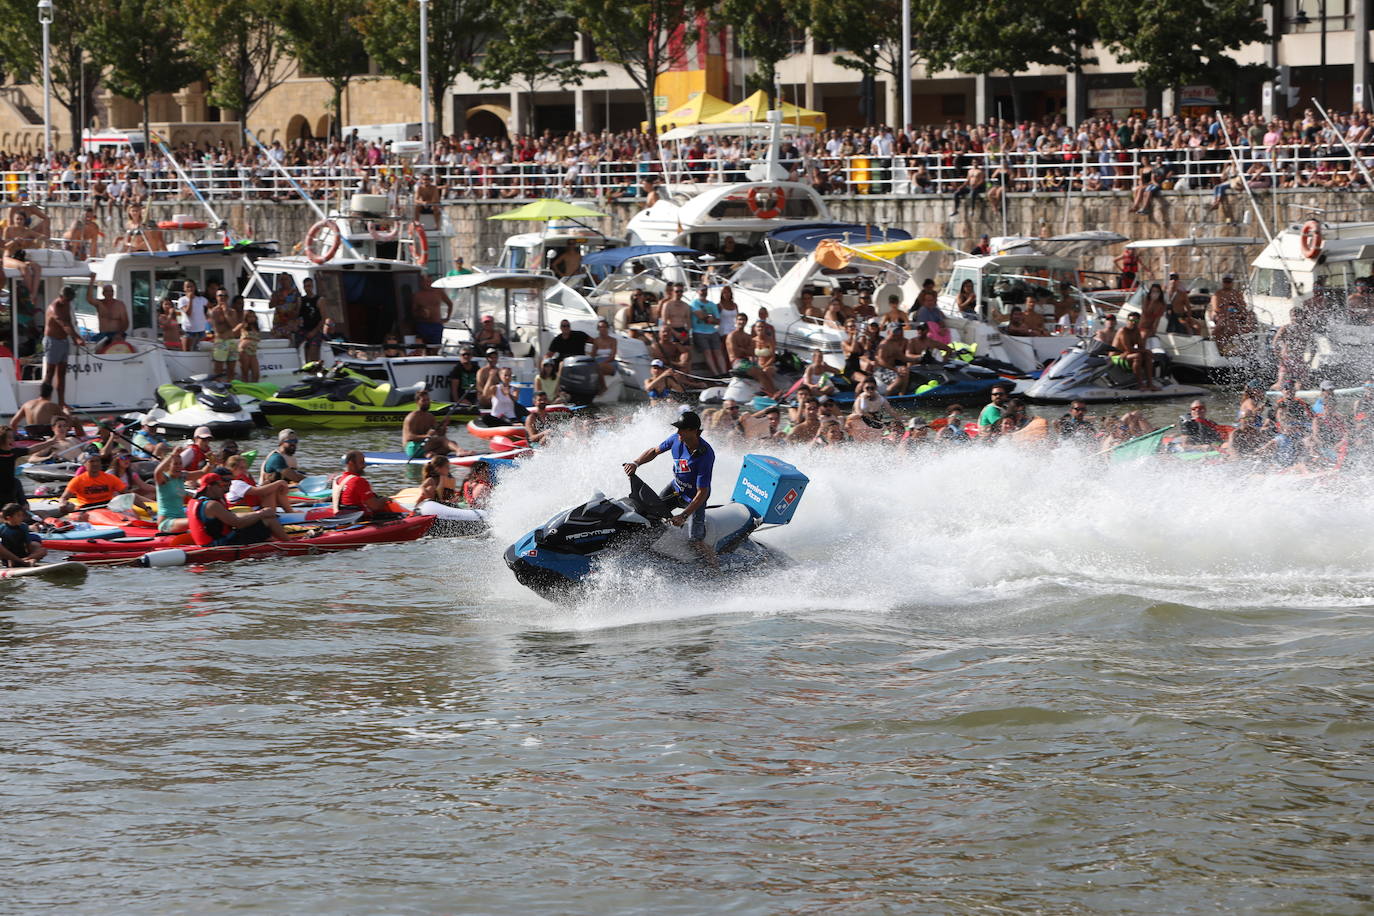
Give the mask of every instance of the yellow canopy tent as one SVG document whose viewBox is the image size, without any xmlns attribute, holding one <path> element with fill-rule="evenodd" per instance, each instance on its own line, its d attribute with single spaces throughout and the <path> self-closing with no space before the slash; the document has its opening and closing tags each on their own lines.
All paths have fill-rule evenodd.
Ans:
<svg viewBox="0 0 1374 916">
<path fill-rule="evenodd" d="M 726 124 L 763 122 L 769 109 L 769 100 L 765 91 L 759 90 L 744 100 L 720 112 L 704 118 L 701 123 L 710 124 Z M 824 113 L 803 108 L 784 101 L 780 106 L 784 128 L 789 124 L 794 125 L 798 124 L 818 130 L 823 130 L 826 126 L 826 117 Z"/>
<path fill-rule="evenodd" d="M 686 103 L 656 119 L 657 129 L 661 132 L 678 126 L 699 124 L 708 118 L 726 110 L 730 107 L 728 102 L 705 92 L 701 92 Z M 648 121 L 642 121 L 641 130 L 648 130 Z"/>
</svg>

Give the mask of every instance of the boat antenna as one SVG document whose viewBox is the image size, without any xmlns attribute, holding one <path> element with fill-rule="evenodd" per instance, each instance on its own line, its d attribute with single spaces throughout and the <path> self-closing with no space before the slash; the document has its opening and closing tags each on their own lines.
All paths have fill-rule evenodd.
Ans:
<svg viewBox="0 0 1374 916">
<path fill-rule="evenodd" d="M 158 148 L 171 165 L 181 180 L 185 183 L 201 206 L 205 209 L 211 218 L 217 230 L 221 231 L 224 235 L 226 247 L 233 244 L 234 236 L 227 221 L 221 218 L 202 193 L 195 181 L 191 179 L 183 169 L 176 157 L 168 147 L 162 137 L 153 131 L 152 136 Z"/>
<path fill-rule="evenodd" d="M 257 136 L 246 128 L 242 131 L 260 150 L 270 165 L 284 177 L 289 184 L 313 211 L 320 220 L 327 220 L 328 216 L 290 174 L 281 163 L 272 157 L 267 149 Z M 339 237 L 354 258 L 363 259 L 363 255 L 354 247 L 345 232 L 339 231 Z"/>
<path fill-rule="evenodd" d="M 1228 153 L 1245 190 L 1253 213 L 1268 243 L 1272 246 L 1274 239 L 1265 221 L 1247 177 L 1231 139 L 1220 109 L 1215 109 L 1217 122 L 1227 146 Z M 1298 295 L 1297 284 L 1287 260 L 1280 251 L 1279 259 L 1290 285 L 1290 298 Z M 1278 189 L 1271 189 L 1272 193 Z"/>
</svg>

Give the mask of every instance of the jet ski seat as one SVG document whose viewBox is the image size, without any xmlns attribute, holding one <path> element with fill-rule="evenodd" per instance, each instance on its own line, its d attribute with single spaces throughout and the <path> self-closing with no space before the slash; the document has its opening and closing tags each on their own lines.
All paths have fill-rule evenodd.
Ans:
<svg viewBox="0 0 1374 916">
<path fill-rule="evenodd" d="M 706 531 L 705 540 L 718 553 L 726 552 L 733 547 L 736 540 L 752 532 L 757 525 L 748 508 L 738 503 L 732 502 L 706 511 Z M 669 527 L 650 547 L 655 553 L 682 561 L 693 561 L 700 559 L 687 542 L 685 527 Z"/>
<path fill-rule="evenodd" d="M 419 388 L 415 386 L 389 389 L 384 402 L 384 407 L 398 407 L 414 401 L 418 392 Z M 417 383 L 418 386 L 424 383 Z"/>
</svg>

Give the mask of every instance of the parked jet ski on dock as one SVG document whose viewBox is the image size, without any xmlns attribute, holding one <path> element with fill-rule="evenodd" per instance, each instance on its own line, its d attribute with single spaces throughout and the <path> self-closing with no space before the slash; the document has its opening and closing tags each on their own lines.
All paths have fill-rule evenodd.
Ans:
<svg viewBox="0 0 1374 916">
<path fill-rule="evenodd" d="M 684 529 L 671 525 L 672 510 L 635 474 L 628 496 L 613 500 L 598 492 L 584 504 L 565 510 L 506 549 L 504 559 L 520 583 L 550 600 L 572 593 L 589 584 L 600 564 L 615 560 L 671 576 L 700 577 L 701 561 L 688 543 Z M 809 480 L 795 467 L 771 456 L 746 454 L 730 503 L 706 510 L 706 542 L 714 548 L 722 574 L 730 575 L 772 566 L 787 566 L 791 562 L 785 555 L 753 539 L 752 535 L 764 525 L 779 526 L 791 521 Z"/>
</svg>

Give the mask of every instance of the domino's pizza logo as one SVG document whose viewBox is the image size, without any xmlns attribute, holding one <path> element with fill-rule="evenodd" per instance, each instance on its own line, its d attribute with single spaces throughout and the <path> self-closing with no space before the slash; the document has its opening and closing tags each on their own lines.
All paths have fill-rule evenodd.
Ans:
<svg viewBox="0 0 1374 916">
<path fill-rule="evenodd" d="M 679 458 L 677 461 L 677 473 L 685 474 L 690 473 L 691 467 L 689 458 Z"/>
<path fill-rule="evenodd" d="M 784 511 L 799 498 L 799 492 L 794 488 L 787 492 L 779 503 L 775 505 L 773 511 L 779 513 Z"/>
</svg>

